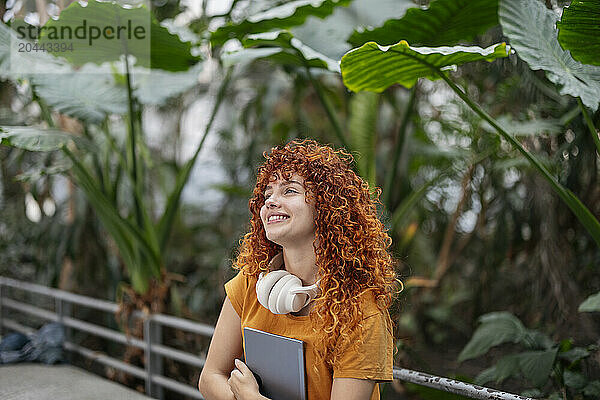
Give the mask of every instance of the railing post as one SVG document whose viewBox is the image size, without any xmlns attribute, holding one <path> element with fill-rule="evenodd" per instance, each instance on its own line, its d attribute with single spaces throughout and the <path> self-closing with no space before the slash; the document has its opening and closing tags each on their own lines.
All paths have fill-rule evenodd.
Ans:
<svg viewBox="0 0 600 400">
<path fill-rule="evenodd" d="M 63 326 L 65 337 L 65 342 L 72 342 L 71 332 L 71 328 L 66 325 L 64 320 L 66 316 L 71 316 L 71 305 L 69 302 L 59 298 L 60 297 L 55 297 L 55 308 L 59 323 Z M 64 352 L 66 360 L 70 363 L 72 363 L 72 356 L 71 352 L 65 352 Z"/>
<path fill-rule="evenodd" d="M 153 384 L 152 379 L 152 375 L 162 375 L 162 356 L 155 354 L 152 349 L 152 344 L 160 344 L 162 341 L 162 336 L 161 325 L 153 321 L 152 314 L 144 320 L 144 340 L 146 344 L 145 355 L 145 366 L 146 376 L 145 389 L 148 396 L 160 399 L 164 399 L 164 392 L 162 386 Z"/>
<path fill-rule="evenodd" d="M 2 306 L 3 294 L 3 285 L 2 278 L 0 278 L 0 336 L 2 336 L 3 332 L 3 316 L 4 318 Z"/>
</svg>

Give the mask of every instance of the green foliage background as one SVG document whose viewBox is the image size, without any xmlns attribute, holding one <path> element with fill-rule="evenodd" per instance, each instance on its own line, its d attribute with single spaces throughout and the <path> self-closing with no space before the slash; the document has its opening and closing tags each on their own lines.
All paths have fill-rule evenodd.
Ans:
<svg viewBox="0 0 600 400">
<path fill-rule="evenodd" d="M 33 54 L 23 61 L 38 67 L 35 74 L 9 68 L 10 26 L 0 24 L 0 274 L 111 300 L 119 299 L 128 286 L 141 296 L 157 281 L 169 289 L 161 302 L 164 312 L 214 324 L 224 297 L 223 283 L 234 275 L 230 265 L 249 219 L 247 204 L 264 151 L 295 138 L 309 137 L 353 151 L 356 171 L 372 185 L 383 188 L 381 216 L 391 235 L 399 274 L 406 286 L 391 310 L 396 323 L 397 365 L 477 382 L 528 395 L 580 399 L 594 398 L 597 392 L 600 273 L 600 138 L 600 68 L 597 64 L 597 40 L 586 41 L 585 20 L 579 2 L 516 0 L 438 0 L 266 1 L 233 1 L 225 12 L 211 12 L 208 1 L 198 8 L 176 1 L 150 3 L 150 12 L 154 36 L 149 65 L 124 59 L 122 50 L 94 54 L 89 63 Z M 412 398 L 438 398 L 444 395 L 409 385 L 385 385 L 383 398 L 393 398 L 404 390 Z M 194 385 L 199 372 L 168 364 L 168 373 Z M 208 342 L 179 336 L 167 339 L 203 354 Z M 29 10 L 25 8 L 0 9 L 8 22 Z M 72 13 L 97 12 L 73 5 Z"/>
</svg>

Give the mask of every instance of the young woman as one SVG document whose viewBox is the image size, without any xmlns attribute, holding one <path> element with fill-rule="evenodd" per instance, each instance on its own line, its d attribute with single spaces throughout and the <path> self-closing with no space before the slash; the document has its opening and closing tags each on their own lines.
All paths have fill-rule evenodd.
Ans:
<svg viewBox="0 0 600 400">
<path fill-rule="evenodd" d="M 251 213 L 250 229 L 241 242 L 240 252 L 232 267 L 239 270 L 238 275 L 225 284 L 226 296 L 199 381 L 199 388 L 205 399 L 263 399 L 253 374 L 243 362 L 242 328 L 246 326 L 305 341 L 307 400 L 360 400 L 379 399 L 378 381 L 392 381 L 393 355 L 393 329 L 388 310 L 393 296 L 402 284 L 396 279 L 393 261 L 388 250 L 391 240 L 377 216 L 375 203 L 380 192 L 370 195 L 368 184 L 351 170 L 352 156 L 342 150 L 336 151 L 313 140 L 304 140 L 273 148 L 270 154 L 265 154 L 266 161 L 258 170 L 258 179 L 248 206 Z M 303 295 L 299 310 L 284 313 L 292 309 L 260 299 L 256 289 L 257 283 L 274 270 L 283 270 L 298 277 L 310 295 Z"/>
</svg>

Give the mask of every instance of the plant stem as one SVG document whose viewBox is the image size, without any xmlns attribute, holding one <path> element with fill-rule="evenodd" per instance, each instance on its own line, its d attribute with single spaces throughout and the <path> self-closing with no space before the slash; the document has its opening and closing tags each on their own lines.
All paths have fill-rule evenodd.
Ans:
<svg viewBox="0 0 600 400">
<path fill-rule="evenodd" d="M 483 119 L 496 129 L 496 131 L 516 149 L 544 176 L 559 196 L 571 210 L 588 231 L 599 247 L 600 245 L 600 223 L 579 198 L 568 189 L 562 186 L 554 176 L 548 171 L 546 167 L 542 164 L 528 151 L 511 135 L 507 132 L 488 114 L 477 104 L 470 99 L 465 92 L 450 80 L 446 74 L 436 68 L 432 68 L 472 110 Z"/>
<path fill-rule="evenodd" d="M 109 127 L 106 121 L 102 125 L 101 130 L 104 135 L 107 142 L 107 147 L 114 152 L 117 156 L 119 164 L 121 167 L 126 169 L 127 167 L 126 155 L 124 155 L 122 151 L 117 144 L 115 140 L 111 135 L 109 131 Z"/>
<path fill-rule="evenodd" d="M 143 228 L 144 224 L 143 213 L 142 215 L 140 196 L 141 196 L 141 192 L 140 188 L 141 180 L 139 176 L 137 164 L 136 142 L 135 111 L 133 93 L 131 82 L 131 76 L 127 52 L 125 52 L 124 60 L 126 69 L 126 84 L 128 100 L 129 133 L 128 138 L 128 154 L 130 158 L 130 164 L 131 166 L 130 175 L 133 181 L 135 210 L 136 218 L 139 227 Z"/>
<path fill-rule="evenodd" d="M 100 160 L 100 156 L 97 152 L 93 152 L 92 157 L 92 161 L 97 176 L 99 180 L 100 186 L 105 194 L 108 193 L 106 184 L 108 183 L 106 173 L 106 169 L 102 167 Z M 83 133 L 84 137 L 93 142 L 94 140 L 88 129 L 87 125 L 83 125 Z"/>
<path fill-rule="evenodd" d="M 578 102 L 587 125 L 593 138 L 596 148 L 598 156 L 600 156 L 600 138 L 591 118 L 588 113 L 586 108 L 583 103 L 582 104 L 581 98 L 577 98 Z"/>
<path fill-rule="evenodd" d="M 39 97 L 33 87 L 31 88 L 32 92 L 32 98 L 37 102 L 40 107 L 41 111 L 41 115 L 43 119 L 47 122 L 49 127 L 51 128 L 55 128 L 56 126 L 52 118 L 51 112 L 48 107 L 44 100 Z"/>
<path fill-rule="evenodd" d="M 343 146 L 349 151 L 352 151 L 349 145 L 344 137 L 343 130 L 339 121 L 332 106 L 329 101 L 326 97 L 320 84 L 313 76 L 310 71 L 310 67 L 305 63 L 305 69 L 308 77 L 311 82 L 324 109 L 334 129 L 335 134 Z M 299 55 L 303 58 L 301 54 Z"/>
<path fill-rule="evenodd" d="M 390 202 L 391 198 L 391 189 L 393 184 L 396 179 L 399 159 L 406 141 L 406 130 L 408 126 L 408 122 L 412 112 L 416 96 L 416 92 L 417 84 L 411 90 L 409 99 L 397 134 L 396 145 L 391 163 L 389 164 L 391 169 L 387 175 L 383 192 L 383 202 L 389 209 L 391 206 Z"/>
</svg>

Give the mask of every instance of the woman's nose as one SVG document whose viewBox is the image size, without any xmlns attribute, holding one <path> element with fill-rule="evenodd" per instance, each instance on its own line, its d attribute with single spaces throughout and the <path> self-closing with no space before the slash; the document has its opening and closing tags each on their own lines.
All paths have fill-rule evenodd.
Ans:
<svg viewBox="0 0 600 400">
<path fill-rule="evenodd" d="M 278 206 L 278 202 L 274 197 L 273 195 L 269 196 L 265 201 L 265 206 L 269 208 L 275 207 Z"/>
</svg>

